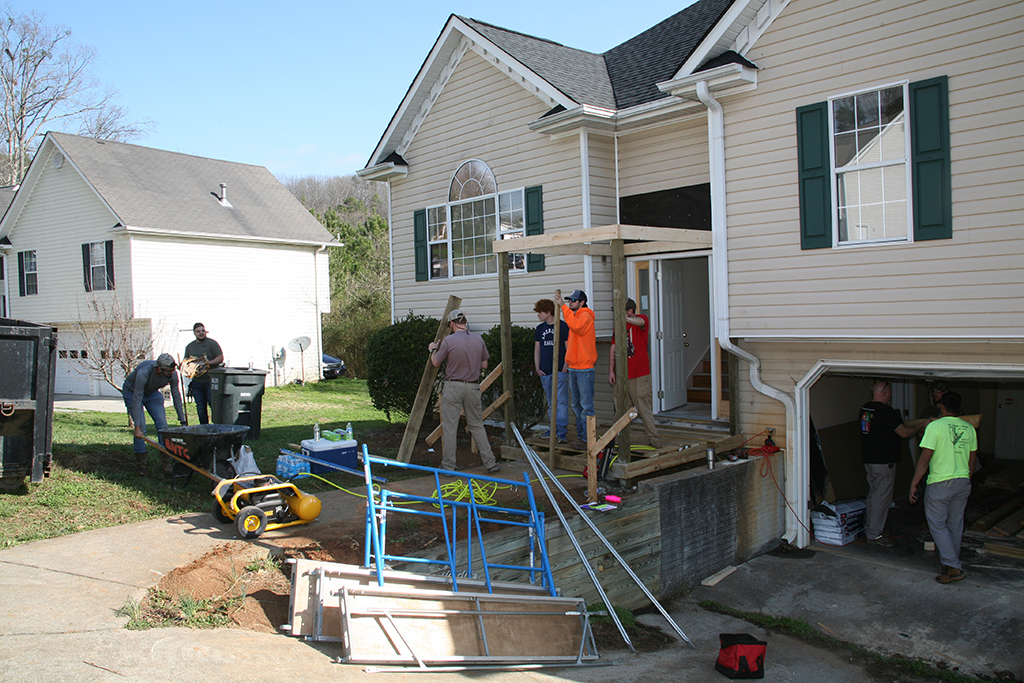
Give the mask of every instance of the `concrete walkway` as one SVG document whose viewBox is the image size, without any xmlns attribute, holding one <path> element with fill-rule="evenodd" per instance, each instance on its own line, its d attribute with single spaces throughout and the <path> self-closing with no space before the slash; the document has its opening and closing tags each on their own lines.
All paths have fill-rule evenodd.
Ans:
<svg viewBox="0 0 1024 683">
<path fill-rule="evenodd" d="M 738 609 L 803 619 L 821 630 L 880 652 L 901 653 L 988 675 L 1004 669 L 1024 677 L 1024 602 L 1018 581 L 971 569 L 968 581 L 947 587 L 934 583 L 934 570 L 905 565 L 875 547 L 832 550 L 819 545 L 811 558 L 764 556 L 747 563 L 714 587 L 700 587 L 667 605 L 675 621 L 695 644 L 696 650 L 680 644 L 655 653 L 633 655 L 626 650 L 601 652 L 603 660 L 619 662 L 619 666 L 487 674 L 488 680 L 569 680 L 605 683 L 641 680 L 719 682 L 725 679 L 714 670 L 719 633 L 747 632 L 767 641 L 767 680 L 792 682 L 821 681 L 877 681 L 843 651 L 830 651 L 789 637 L 770 634 L 748 623 L 701 609 L 699 603 L 707 599 Z M 0 680 L 12 682 L 58 681 L 240 681 L 301 680 L 306 683 L 365 680 L 362 667 L 333 663 L 340 651 L 337 645 L 308 643 L 288 636 L 230 629 L 194 630 L 180 628 L 127 631 L 116 611 L 131 597 L 138 599 L 166 573 L 234 537 L 233 529 L 216 524 L 210 515 L 198 513 L 91 531 L 0 550 Z M 324 494 L 326 509 L 343 509 L 347 503 Z M 642 616 L 643 621 L 671 631 L 658 614 Z M 431 680 L 462 681 L 462 674 L 431 674 Z M 399 680 L 414 680 L 414 675 L 399 674 Z"/>
</svg>

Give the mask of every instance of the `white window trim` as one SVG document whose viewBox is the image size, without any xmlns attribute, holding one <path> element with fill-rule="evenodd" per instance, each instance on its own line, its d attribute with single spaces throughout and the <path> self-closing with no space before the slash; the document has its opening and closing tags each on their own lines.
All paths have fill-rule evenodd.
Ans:
<svg viewBox="0 0 1024 683">
<path fill-rule="evenodd" d="M 497 273 L 480 273 L 469 275 L 454 275 L 454 256 L 452 228 L 451 207 L 493 198 L 494 204 L 495 239 L 502 239 L 504 235 L 518 232 L 526 236 L 525 213 L 525 186 L 508 190 L 500 190 L 495 176 L 495 193 L 454 201 L 446 200 L 450 195 L 450 189 L 459 170 L 466 164 L 474 161 L 485 165 L 493 176 L 493 171 L 487 163 L 479 159 L 473 158 L 460 163 L 450 178 L 445 191 L 446 201 L 425 207 L 427 236 L 428 281 L 460 280 L 469 280 L 495 277 Z M 524 221 L 523 228 L 516 230 L 501 230 L 501 196 L 518 194 Z M 439 244 L 447 244 L 447 277 L 433 277 L 432 256 L 432 247 Z M 443 210 L 447 227 L 445 240 L 432 240 L 430 217 L 431 211 Z M 523 268 L 513 268 L 508 271 L 513 276 L 527 272 L 525 255 L 523 255 Z M 497 260 L 501 254 L 492 254 Z"/>
<path fill-rule="evenodd" d="M 911 129 L 909 89 L 910 81 L 906 79 L 889 83 L 861 88 L 829 97 L 827 110 L 830 168 L 832 227 L 832 249 L 852 249 L 882 245 L 901 245 L 914 243 L 913 186 L 911 150 Z M 905 139 L 904 160 L 906 189 L 907 233 L 906 237 L 896 237 L 840 242 L 840 227 L 838 174 L 835 163 L 835 132 L 834 101 L 861 94 L 900 86 L 903 90 Z M 864 165 L 857 170 L 891 166 L 896 165 L 892 162 L 878 162 Z"/>
</svg>

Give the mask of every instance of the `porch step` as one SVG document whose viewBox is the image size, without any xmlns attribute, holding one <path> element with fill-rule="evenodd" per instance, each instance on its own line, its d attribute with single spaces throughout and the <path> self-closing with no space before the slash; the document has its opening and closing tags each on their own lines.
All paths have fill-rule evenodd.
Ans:
<svg viewBox="0 0 1024 683">
<path fill-rule="evenodd" d="M 701 370 L 691 375 L 691 386 L 687 388 L 687 401 L 694 403 L 705 403 L 710 404 L 712 400 L 711 388 L 712 376 L 712 363 L 709 357 L 701 361 Z M 728 366 L 727 362 L 722 362 L 721 382 L 722 399 L 728 401 L 729 395 Z"/>
</svg>

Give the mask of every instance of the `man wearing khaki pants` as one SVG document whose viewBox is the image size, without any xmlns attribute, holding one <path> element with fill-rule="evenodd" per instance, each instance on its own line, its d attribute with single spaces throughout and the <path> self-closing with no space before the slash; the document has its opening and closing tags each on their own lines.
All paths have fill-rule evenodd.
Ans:
<svg viewBox="0 0 1024 683">
<path fill-rule="evenodd" d="M 480 385 L 481 374 L 487 367 L 489 355 L 485 343 L 479 335 L 469 331 L 466 316 L 458 309 L 453 309 L 448 316 L 448 323 L 451 333 L 439 343 L 431 342 L 428 347 L 432 364 L 437 367 L 446 362 L 446 379 L 441 400 L 441 414 L 444 446 L 441 468 L 453 471 L 457 470 L 456 449 L 457 430 L 461 412 L 465 412 L 468 430 L 479 448 L 483 463 L 489 473 L 499 472 L 501 468 L 495 459 L 483 425 Z"/>
</svg>

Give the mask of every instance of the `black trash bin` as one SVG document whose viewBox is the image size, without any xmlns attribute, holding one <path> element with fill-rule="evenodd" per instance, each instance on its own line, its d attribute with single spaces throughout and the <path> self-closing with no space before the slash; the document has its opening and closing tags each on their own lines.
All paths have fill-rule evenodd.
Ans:
<svg viewBox="0 0 1024 683">
<path fill-rule="evenodd" d="M 269 371 L 230 367 L 221 367 L 208 370 L 208 375 L 211 379 L 211 421 L 216 424 L 237 425 L 249 426 L 251 439 L 259 439 L 260 433 L 262 397 L 265 387 L 265 378 Z"/>
<path fill-rule="evenodd" d="M 40 482 L 49 475 L 52 452 L 52 423 L 57 337 L 56 328 L 24 321 L 0 318 L 0 488 L 7 490 L 17 489 L 23 484 L 25 476 L 30 476 L 32 482 Z"/>
</svg>

